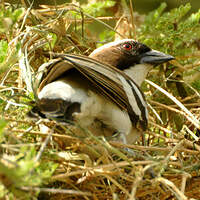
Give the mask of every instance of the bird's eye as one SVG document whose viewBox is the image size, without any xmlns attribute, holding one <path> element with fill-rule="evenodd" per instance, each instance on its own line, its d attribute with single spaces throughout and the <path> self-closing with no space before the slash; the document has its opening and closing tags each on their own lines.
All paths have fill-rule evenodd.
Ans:
<svg viewBox="0 0 200 200">
<path fill-rule="evenodd" d="M 123 44 L 123 48 L 126 50 L 130 51 L 132 49 L 132 45 L 128 43 L 124 43 L 126 44 Z"/>
</svg>

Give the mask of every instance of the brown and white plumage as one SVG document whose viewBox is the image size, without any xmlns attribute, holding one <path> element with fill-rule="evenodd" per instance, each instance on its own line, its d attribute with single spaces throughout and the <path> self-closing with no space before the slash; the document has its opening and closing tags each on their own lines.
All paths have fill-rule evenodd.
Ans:
<svg viewBox="0 0 200 200">
<path fill-rule="evenodd" d="M 96 121 L 100 122 L 109 128 L 111 134 L 115 131 L 119 131 L 122 141 L 130 143 L 136 139 L 141 132 L 147 128 L 147 109 L 144 96 L 139 87 L 150 69 L 154 64 L 158 64 L 173 59 L 173 57 L 160 52 L 154 51 L 145 45 L 130 39 L 126 39 L 121 41 L 107 44 L 94 51 L 89 57 L 70 54 L 55 54 L 56 58 L 41 66 L 38 73 L 40 77 L 38 91 L 38 99 L 36 107 L 32 111 L 35 115 L 36 111 L 40 116 L 64 122 L 74 121 L 78 121 L 80 125 L 86 128 L 94 127 Z"/>
</svg>

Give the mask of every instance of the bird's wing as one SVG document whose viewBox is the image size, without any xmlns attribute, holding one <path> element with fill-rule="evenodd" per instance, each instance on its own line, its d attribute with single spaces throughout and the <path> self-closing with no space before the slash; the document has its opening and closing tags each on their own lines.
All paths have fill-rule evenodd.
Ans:
<svg viewBox="0 0 200 200">
<path fill-rule="evenodd" d="M 49 83 L 50 83 L 55 80 L 59 77 L 65 72 L 74 67 L 71 63 L 63 63 L 63 58 L 60 57 L 60 58 L 53 59 L 48 62 L 47 62 L 40 66 L 40 67 L 38 70 L 35 82 L 35 86 L 37 89 L 37 93 L 39 93 L 42 89 L 43 87 Z"/>
<path fill-rule="evenodd" d="M 147 111 L 146 102 L 142 92 L 134 81 L 127 75 L 123 72 L 118 69 L 85 56 L 69 54 L 57 54 L 55 61 L 50 63 L 49 66 L 46 66 L 46 70 L 45 74 L 41 83 L 40 82 L 39 91 L 47 84 L 51 82 L 57 78 L 66 71 L 72 68 L 75 68 L 83 74 L 86 78 L 90 80 L 93 85 L 97 88 L 101 94 L 105 96 L 115 103 L 122 109 L 126 110 L 128 113 L 132 122 L 136 125 L 138 121 L 141 126 L 145 131 L 147 124 Z"/>
</svg>

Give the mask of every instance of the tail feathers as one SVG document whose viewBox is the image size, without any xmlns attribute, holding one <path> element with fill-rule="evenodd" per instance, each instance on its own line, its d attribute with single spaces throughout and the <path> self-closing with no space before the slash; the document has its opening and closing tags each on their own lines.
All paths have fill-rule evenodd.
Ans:
<svg viewBox="0 0 200 200">
<path fill-rule="evenodd" d="M 51 102 L 47 102 L 45 99 L 46 103 L 47 104 L 43 104 L 44 102 L 40 103 L 32 108 L 27 114 L 28 117 L 33 120 L 37 120 L 41 118 L 53 120 L 60 122 L 70 123 L 73 121 L 73 117 L 74 113 L 79 113 L 80 111 L 80 103 L 74 102 L 62 102 L 62 104 L 58 104 L 56 105 L 54 101 L 54 103 L 50 101 Z"/>
<path fill-rule="evenodd" d="M 34 120 L 35 118 L 35 120 L 41 118 L 46 118 L 45 114 L 44 114 L 41 112 L 40 111 L 38 107 L 36 106 L 35 106 L 27 113 L 27 117 L 29 117 L 29 118 Z"/>
</svg>

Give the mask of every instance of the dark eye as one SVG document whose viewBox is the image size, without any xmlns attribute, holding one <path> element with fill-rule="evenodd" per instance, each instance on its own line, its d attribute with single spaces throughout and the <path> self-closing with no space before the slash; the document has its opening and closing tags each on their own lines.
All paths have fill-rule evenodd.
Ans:
<svg viewBox="0 0 200 200">
<path fill-rule="evenodd" d="M 126 50 L 130 51 L 132 49 L 132 45 L 128 43 L 124 43 L 126 44 L 123 44 L 123 48 Z"/>
</svg>

